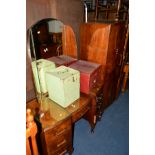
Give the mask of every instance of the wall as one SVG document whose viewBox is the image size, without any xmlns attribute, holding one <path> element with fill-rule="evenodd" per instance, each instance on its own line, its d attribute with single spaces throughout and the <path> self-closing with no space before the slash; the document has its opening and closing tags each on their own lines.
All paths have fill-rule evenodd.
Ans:
<svg viewBox="0 0 155 155">
<path fill-rule="evenodd" d="M 48 0 L 26 0 L 26 29 L 28 29 L 30 27 L 39 20 L 43 19 L 44 18 L 50 18 L 51 16 L 50 1 Z"/>
<path fill-rule="evenodd" d="M 56 18 L 62 21 L 64 24 L 69 25 L 73 28 L 73 30 L 75 33 L 77 41 L 78 50 L 79 52 L 79 27 L 81 22 L 82 24 L 83 20 L 84 11 L 83 8 L 83 4 L 81 0 L 27 0 L 26 3 L 26 30 L 39 20 L 43 19 L 44 18 Z M 27 101 L 33 98 L 34 96 L 34 88 L 33 84 L 32 79 L 31 67 L 28 60 L 27 61 L 26 67 L 27 65 L 26 72 L 26 83 Z"/>
</svg>

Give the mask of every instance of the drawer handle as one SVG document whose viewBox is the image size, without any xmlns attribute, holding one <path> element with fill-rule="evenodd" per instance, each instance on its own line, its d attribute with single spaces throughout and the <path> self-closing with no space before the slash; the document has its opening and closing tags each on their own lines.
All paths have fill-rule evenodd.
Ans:
<svg viewBox="0 0 155 155">
<path fill-rule="evenodd" d="M 68 151 L 66 150 L 62 151 L 64 152 L 57 154 L 59 155 L 63 155 Z"/>
<path fill-rule="evenodd" d="M 57 144 L 57 147 L 59 147 L 67 142 L 66 141 L 65 138 L 61 143 Z"/>
<path fill-rule="evenodd" d="M 66 131 L 66 127 L 65 129 L 59 132 L 56 132 L 56 136 L 58 136 L 65 132 Z"/>
</svg>

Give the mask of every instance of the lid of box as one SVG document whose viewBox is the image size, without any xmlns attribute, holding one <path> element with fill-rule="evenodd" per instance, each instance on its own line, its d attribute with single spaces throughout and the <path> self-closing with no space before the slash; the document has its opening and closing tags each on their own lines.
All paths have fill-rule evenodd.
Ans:
<svg viewBox="0 0 155 155">
<path fill-rule="evenodd" d="M 62 55 L 60 56 L 56 56 L 48 58 L 47 60 L 51 61 L 59 65 L 62 65 L 68 62 L 74 61 L 78 60 L 76 59 L 66 55 Z"/>
<path fill-rule="evenodd" d="M 47 60 L 51 61 L 59 65 L 60 65 L 64 64 L 64 60 L 60 59 L 58 56 L 54 56 L 47 59 Z"/>
<path fill-rule="evenodd" d="M 75 74 L 79 74 L 79 71 L 78 71 L 74 69 L 72 69 L 68 67 L 64 66 L 59 66 L 61 67 L 58 67 L 49 72 L 46 73 L 49 74 L 50 74 L 56 77 L 61 79 L 65 79 Z"/>
<path fill-rule="evenodd" d="M 66 61 L 68 60 L 69 61 L 74 61 L 78 60 L 74 58 L 66 55 L 62 55 L 58 56 L 58 57 Z"/>
<path fill-rule="evenodd" d="M 101 66 L 100 64 L 95 63 L 87 61 L 81 60 L 79 60 L 70 65 L 68 66 L 70 67 L 80 71 L 81 72 L 87 73 L 91 73 L 95 71 L 93 70 L 95 70 Z"/>
<path fill-rule="evenodd" d="M 36 64 L 38 68 L 41 68 L 51 66 L 55 67 L 55 63 L 52 62 L 45 59 L 40 59 L 32 62 L 32 67 L 36 67 Z"/>
</svg>

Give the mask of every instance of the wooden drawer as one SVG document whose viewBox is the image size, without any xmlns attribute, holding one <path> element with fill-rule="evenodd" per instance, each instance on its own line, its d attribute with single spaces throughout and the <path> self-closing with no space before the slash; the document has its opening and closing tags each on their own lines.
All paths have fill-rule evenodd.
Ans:
<svg viewBox="0 0 155 155">
<path fill-rule="evenodd" d="M 68 119 L 66 120 L 65 120 L 61 123 L 56 125 L 55 127 L 51 128 L 44 129 L 44 132 L 47 137 L 48 137 L 48 135 L 51 137 L 63 135 L 65 132 L 71 128 L 71 121 L 72 120 Z"/>
<path fill-rule="evenodd" d="M 57 150 L 54 152 L 50 152 L 50 155 L 65 155 L 66 152 L 67 154 L 67 150 L 68 151 L 66 147 L 61 147 L 61 148 Z"/>
<path fill-rule="evenodd" d="M 57 150 L 63 148 L 61 147 L 66 147 L 70 145 L 71 144 L 72 144 L 71 138 L 72 140 L 72 136 L 71 132 L 72 132 L 70 129 L 69 131 L 62 135 L 63 136 L 58 136 L 57 138 L 57 136 L 52 138 L 52 139 L 49 140 L 49 138 L 46 142 L 47 148 L 47 152 L 55 152 Z"/>
<path fill-rule="evenodd" d="M 86 105 L 87 106 L 83 107 L 76 112 L 72 114 L 72 121 L 74 122 L 80 119 L 81 117 L 82 119 L 82 117 L 90 108 L 90 106 Z"/>
<path fill-rule="evenodd" d="M 45 154 L 49 155 L 53 155 L 60 154 L 64 152 L 66 149 L 66 153 L 68 151 L 68 147 L 71 146 L 72 148 L 72 133 L 71 118 L 68 119 L 62 121 L 64 122 L 61 122 L 56 125 L 56 126 L 45 129 L 44 128 L 43 135 L 44 143 L 43 148 L 44 152 L 46 152 Z M 58 153 L 54 153 L 57 151 L 59 152 Z M 62 150 L 60 151 L 57 150 Z"/>
</svg>

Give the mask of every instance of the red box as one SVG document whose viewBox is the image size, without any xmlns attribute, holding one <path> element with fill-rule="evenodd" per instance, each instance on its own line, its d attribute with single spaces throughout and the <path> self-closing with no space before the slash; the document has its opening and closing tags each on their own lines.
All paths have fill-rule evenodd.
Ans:
<svg viewBox="0 0 155 155">
<path fill-rule="evenodd" d="M 68 66 L 69 67 L 74 69 L 80 71 L 80 91 L 84 93 L 89 94 L 90 90 L 95 87 L 97 86 L 97 84 L 101 82 L 101 65 L 96 63 L 91 62 L 82 60 L 79 60 L 75 62 Z"/>
<path fill-rule="evenodd" d="M 60 65 L 68 66 L 74 62 L 75 62 L 78 60 L 76 59 L 66 55 L 59 55 L 61 56 L 56 56 L 48 58 L 47 60 L 51 61 L 55 63 L 57 67 L 62 66 Z"/>
</svg>

